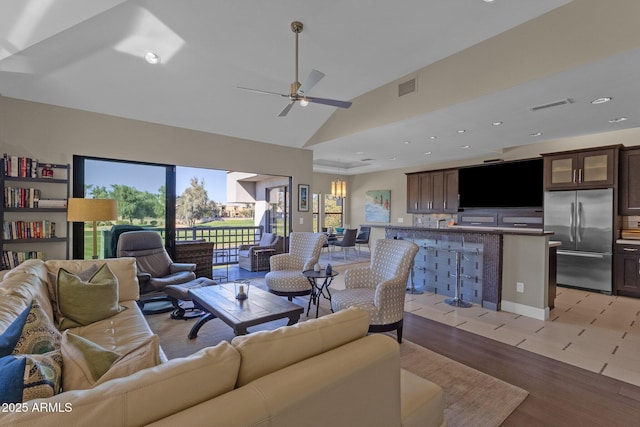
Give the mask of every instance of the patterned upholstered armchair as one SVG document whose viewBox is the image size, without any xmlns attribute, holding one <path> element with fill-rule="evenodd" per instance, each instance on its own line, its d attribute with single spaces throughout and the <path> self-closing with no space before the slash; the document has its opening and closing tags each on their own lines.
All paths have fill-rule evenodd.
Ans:
<svg viewBox="0 0 640 427">
<path fill-rule="evenodd" d="M 265 282 L 270 292 L 276 295 L 285 296 L 291 301 L 294 296 L 301 296 L 310 294 L 311 290 L 311 286 L 307 278 L 302 275 L 303 271 L 313 269 L 314 265 L 318 262 L 321 250 L 327 239 L 326 235 L 322 233 L 302 232 L 292 232 L 290 236 L 289 247 L 289 253 L 279 254 L 275 255 L 270 258 L 270 272 L 265 275 Z"/>
<path fill-rule="evenodd" d="M 263 233 L 260 240 L 257 244 L 243 244 L 238 247 L 238 262 L 240 268 L 253 272 L 265 270 L 269 269 L 269 257 L 265 256 L 261 257 L 256 255 L 256 251 L 272 250 L 274 255 L 279 241 L 279 236 L 273 233 Z"/>
<path fill-rule="evenodd" d="M 397 329 L 397 341 L 402 342 L 402 335 L 405 295 L 408 279 L 418 247 L 415 243 L 405 240 L 381 239 L 376 241 L 371 258 L 370 266 L 354 268 L 346 270 L 344 278 L 345 282 L 345 290 L 332 290 L 332 308 L 334 312 L 354 306 L 367 310 L 370 316 L 370 323 L 369 332 L 383 332 Z"/>
</svg>

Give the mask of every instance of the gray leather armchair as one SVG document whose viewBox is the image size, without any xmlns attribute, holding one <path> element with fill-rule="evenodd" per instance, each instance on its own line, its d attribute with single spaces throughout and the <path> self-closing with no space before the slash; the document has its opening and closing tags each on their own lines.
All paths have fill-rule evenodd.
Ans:
<svg viewBox="0 0 640 427">
<path fill-rule="evenodd" d="M 174 310 L 174 305 L 153 310 L 144 310 L 145 303 L 162 300 L 172 301 L 164 292 L 164 288 L 169 285 L 181 284 L 189 282 L 195 279 L 196 263 L 175 263 L 168 254 L 164 246 L 161 235 L 154 231 L 129 231 L 121 234 L 118 240 L 117 257 L 135 257 L 137 266 L 140 294 L 139 306 L 145 314 L 150 314 Z"/>
</svg>

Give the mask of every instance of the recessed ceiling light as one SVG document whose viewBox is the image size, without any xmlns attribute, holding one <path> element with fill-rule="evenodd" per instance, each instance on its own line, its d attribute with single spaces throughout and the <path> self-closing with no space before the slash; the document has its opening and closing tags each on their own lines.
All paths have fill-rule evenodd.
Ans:
<svg viewBox="0 0 640 427">
<path fill-rule="evenodd" d="M 397 157 L 392 157 L 388 160 L 392 160 L 393 161 L 397 160 Z"/>
<path fill-rule="evenodd" d="M 361 155 L 365 153 L 363 151 L 359 151 L 355 153 L 358 155 Z"/>
<path fill-rule="evenodd" d="M 486 3 L 491 3 L 495 0 L 482 0 Z"/>
<path fill-rule="evenodd" d="M 602 98 L 598 98 L 591 101 L 591 104 L 595 104 L 593 105 L 605 103 L 610 101 L 614 98 L 610 97 L 600 97 Z"/>
<path fill-rule="evenodd" d="M 423 154 L 427 155 L 431 155 L 433 153 L 430 151 L 428 151 Z"/>
<path fill-rule="evenodd" d="M 465 145 L 460 148 L 466 149 L 468 149 L 471 147 L 469 145 Z"/>
<path fill-rule="evenodd" d="M 457 133 L 461 134 L 466 132 L 466 130 L 462 129 L 460 130 L 458 130 Z"/>
<path fill-rule="evenodd" d="M 434 140 L 438 137 L 436 136 L 429 136 L 430 141 L 431 140 Z"/>
<path fill-rule="evenodd" d="M 608 121 L 610 123 L 618 123 L 624 121 L 628 120 L 627 119 L 626 117 L 618 117 L 620 118 L 615 118 Z"/>
<path fill-rule="evenodd" d="M 542 132 L 535 132 L 537 133 L 532 133 L 528 135 L 532 137 L 537 137 L 542 135 Z"/>
<path fill-rule="evenodd" d="M 160 62 L 160 58 L 159 55 L 151 51 L 150 51 L 146 53 L 145 52 L 144 59 L 150 64 L 157 64 Z"/>
<path fill-rule="evenodd" d="M 404 144 L 408 145 L 408 144 L 412 143 L 411 142 L 407 140 L 403 142 L 405 143 Z"/>
<path fill-rule="evenodd" d="M 497 122 L 493 122 L 492 125 L 494 126 L 498 126 L 503 124 L 503 122 L 501 121 L 495 121 Z"/>
</svg>

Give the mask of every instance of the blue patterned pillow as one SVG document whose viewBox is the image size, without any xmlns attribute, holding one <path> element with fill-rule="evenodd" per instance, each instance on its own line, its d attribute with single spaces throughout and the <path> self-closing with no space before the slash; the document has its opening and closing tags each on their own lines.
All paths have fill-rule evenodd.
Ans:
<svg viewBox="0 0 640 427">
<path fill-rule="evenodd" d="M 29 306 L 25 308 L 5 331 L 0 337 L 0 358 L 11 354 L 15 347 L 20 337 L 23 327 L 30 312 L 32 304 L 29 304 Z"/>
<path fill-rule="evenodd" d="M 46 313 L 37 302 L 33 301 L 29 312 L 25 322 L 22 328 L 21 334 L 11 354 L 43 354 L 51 351 L 60 349 L 61 345 L 61 334 L 53 324 Z"/>
<path fill-rule="evenodd" d="M 60 392 L 62 375 L 62 359 L 61 350 L 56 350 L 45 354 L 21 355 L 6 356 L 0 359 L 0 403 L 18 403 L 38 398 L 48 398 Z"/>
<path fill-rule="evenodd" d="M 60 391 L 62 374 L 62 357 L 60 347 L 61 335 L 53 326 L 44 312 L 37 303 L 32 301 L 4 332 L 0 337 L 0 403 L 19 403 L 30 399 L 51 397 Z M 35 352 L 40 354 L 23 354 Z"/>
</svg>

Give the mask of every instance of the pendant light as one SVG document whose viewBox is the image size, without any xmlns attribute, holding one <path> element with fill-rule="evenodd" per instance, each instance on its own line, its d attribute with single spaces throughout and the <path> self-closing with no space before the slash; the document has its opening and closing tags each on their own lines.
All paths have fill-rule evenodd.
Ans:
<svg viewBox="0 0 640 427">
<path fill-rule="evenodd" d="M 346 181 L 339 179 L 341 178 L 337 178 L 334 180 L 332 180 L 331 185 L 331 195 L 336 198 L 345 198 L 346 196 Z"/>
</svg>

